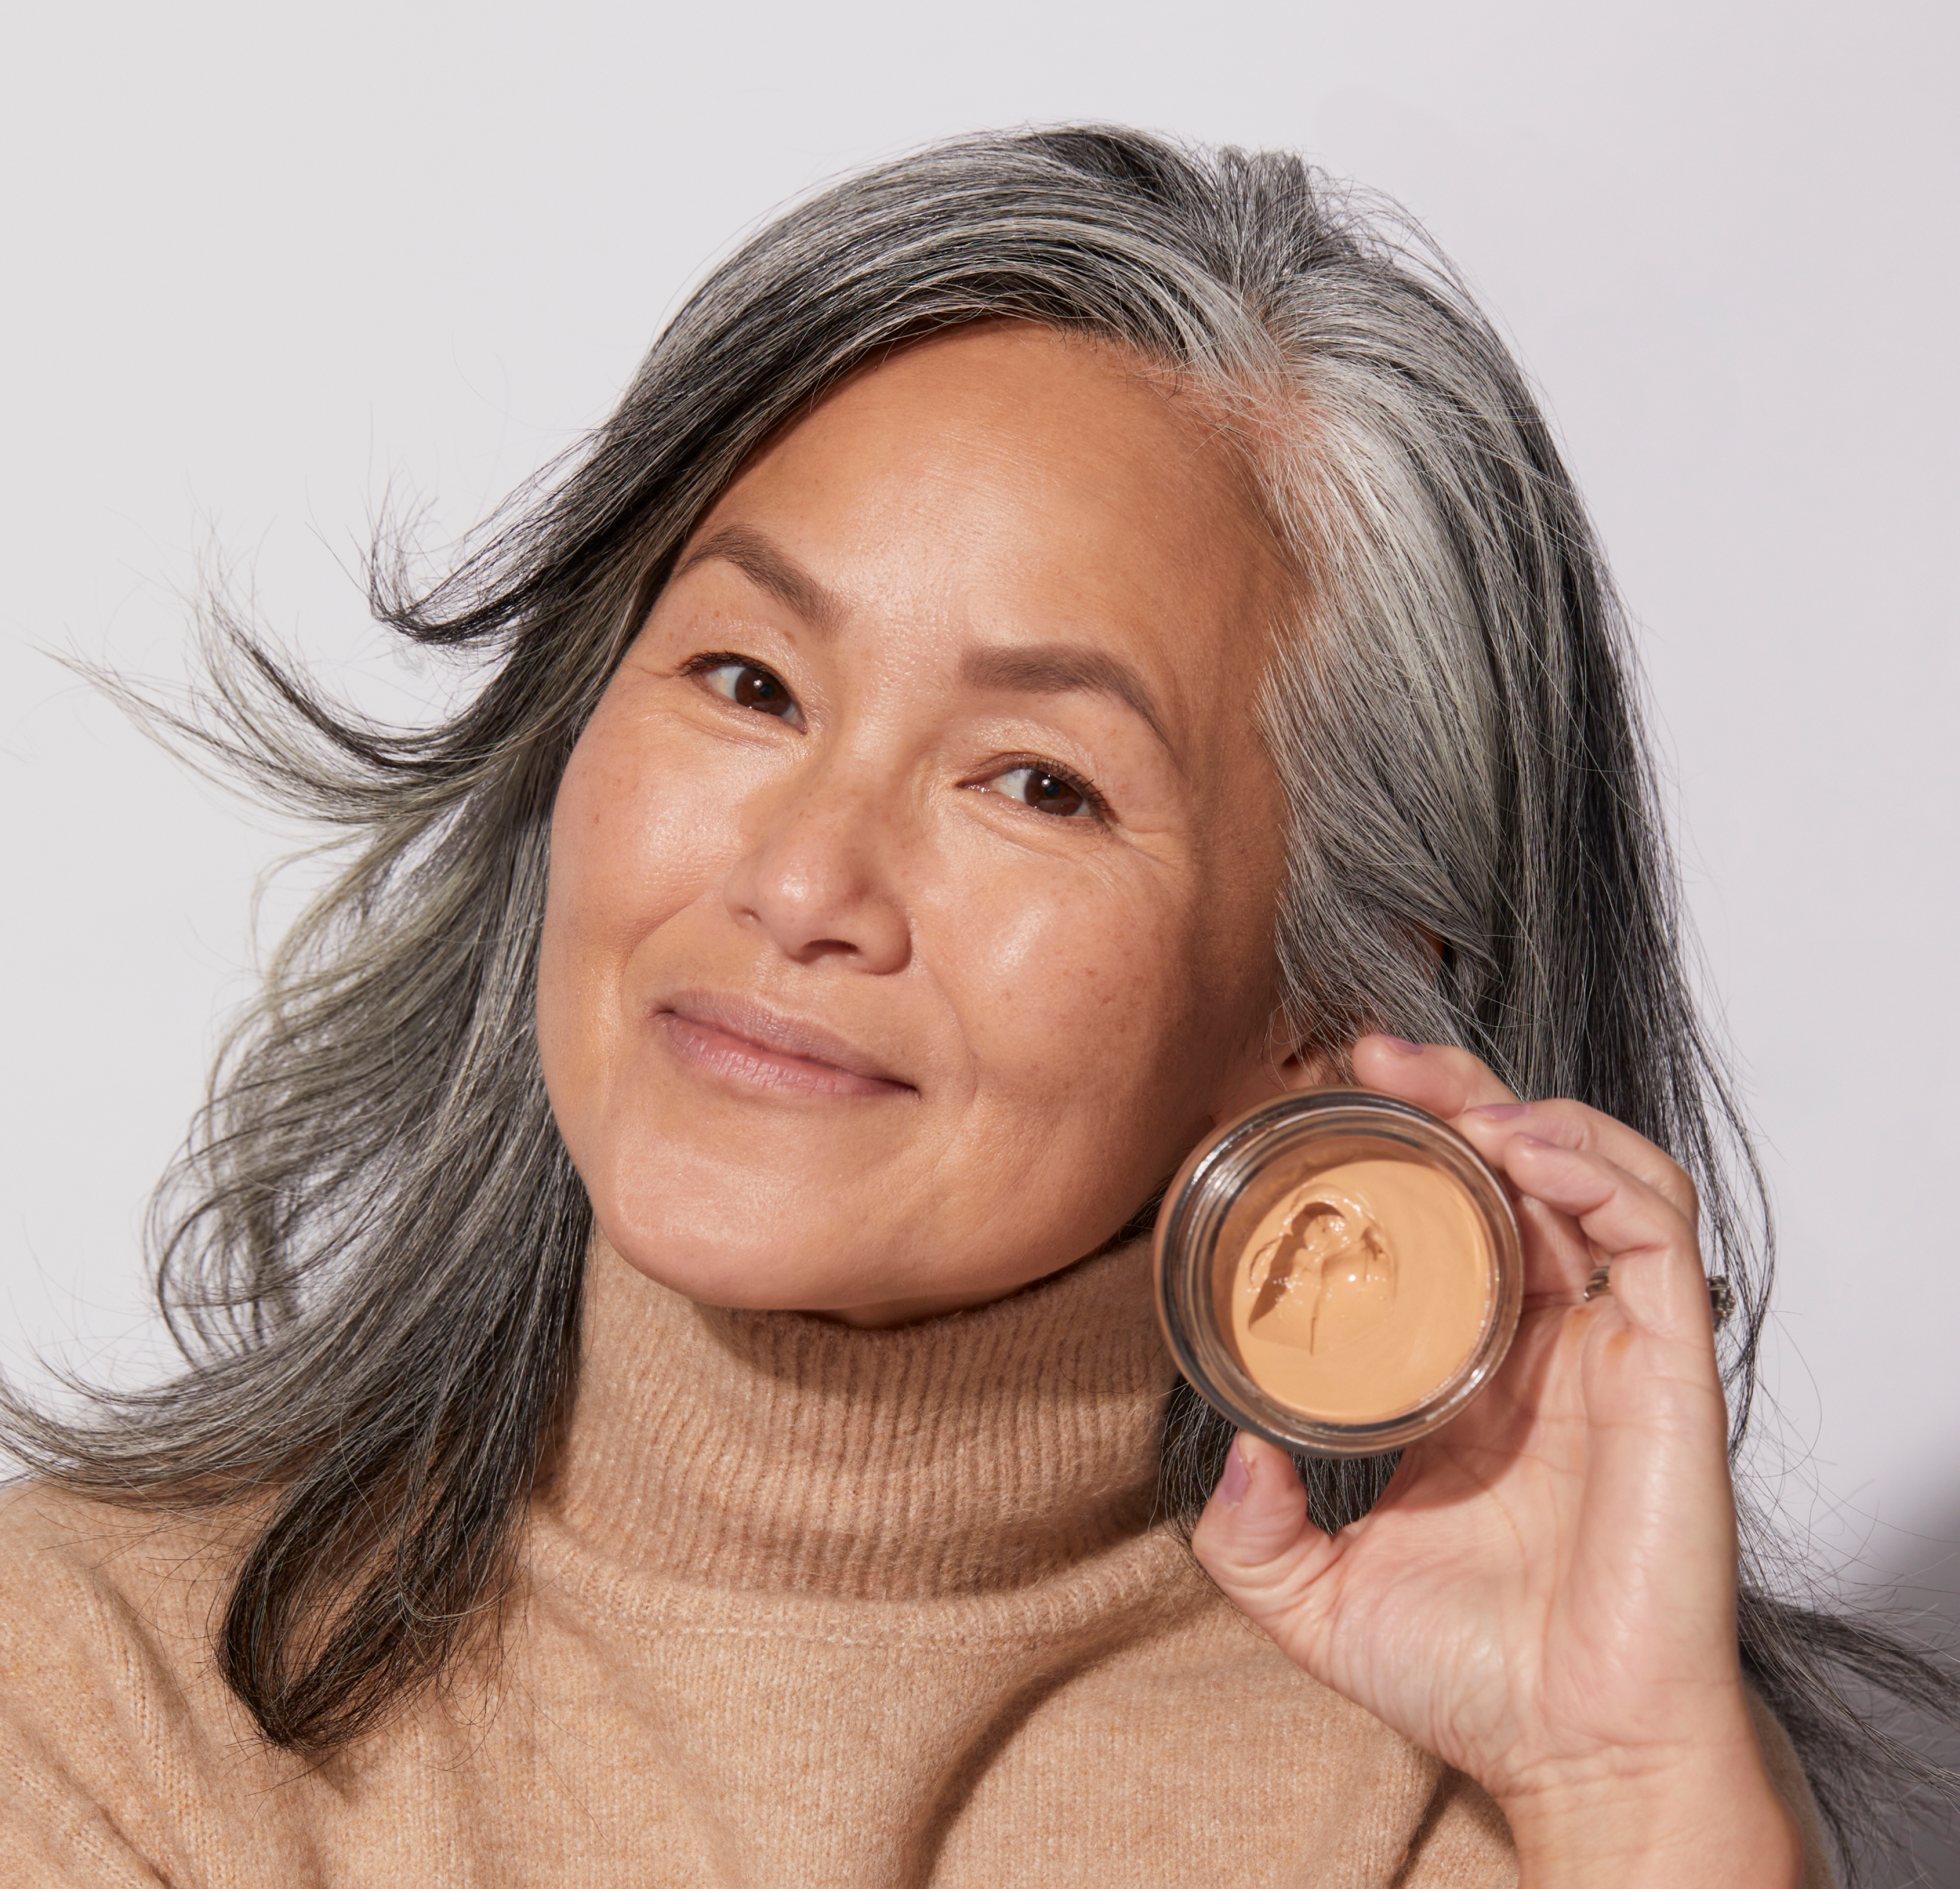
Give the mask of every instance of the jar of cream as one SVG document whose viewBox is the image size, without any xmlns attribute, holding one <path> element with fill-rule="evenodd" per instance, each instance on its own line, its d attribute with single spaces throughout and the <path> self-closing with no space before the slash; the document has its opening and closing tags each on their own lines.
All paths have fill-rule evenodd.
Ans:
<svg viewBox="0 0 1960 1889">
<path fill-rule="evenodd" d="M 1375 1454 L 1399 1448 L 1451 1419 L 1490 1381 L 1510 1346 L 1520 1312 L 1522 1269 L 1517 1223 L 1503 1187 L 1468 1143 L 1444 1123 L 1414 1105 L 1370 1091 L 1342 1089 L 1290 1092 L 1262 1104 L 1217 1131 L 1192 1153 L 1170 1186 L 1155 1225 L 1154 1268 L 1158 1312 L 1176 1363 L 1195 1388 L 1233 1423 L 1293 1451 L 1338 1457 Z"/>
</svg>

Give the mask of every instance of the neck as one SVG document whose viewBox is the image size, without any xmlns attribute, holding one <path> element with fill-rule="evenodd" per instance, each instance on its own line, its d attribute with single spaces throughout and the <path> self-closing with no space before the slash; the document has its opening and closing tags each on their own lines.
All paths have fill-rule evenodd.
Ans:
<svg viewBox="0 0 1960 1889">
<path fill-rule="evenodd" d="M 642 1276 L 597 1241 L 588 1262 L 580 1381 L 558 1467 L 542 1500 L 593 1550 L 614 1561 L 667 1569 L 712 1585 L 898 1598 L 1000 1589 L 1041 1579 L 1147 1527 L 1151 1511 L 1163 1400 L 1176 1377 L 1157 1331 L 1143 1246 L 1102 1254 L 1002 1300 L 890 1328 L 866 1328 L 800 1313 L 736 1311 L 697 1305 Z"/>
</svg>

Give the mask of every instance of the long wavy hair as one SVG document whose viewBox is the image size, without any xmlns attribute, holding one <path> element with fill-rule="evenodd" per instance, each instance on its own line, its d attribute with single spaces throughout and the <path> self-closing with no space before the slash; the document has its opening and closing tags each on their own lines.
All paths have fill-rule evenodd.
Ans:
<svg viewBox="0 0 1960 1889">
<path fill-rule="evenodd" d="M 452 717 L 416 730 L 380 726 L 332 701 L 216 598 L 205 615 L 207 683 L 189 708 L 142 712 L 272 801 L 341 832 L 348 863 L 287 938 L 215 1070 L 208 1102 L 151 1220 L 158 1296 L 186 1368 L 154 1388 L 100 1393 L 72 1420 L 5 1399 L 0 1440 L 31 1471 L 105 1501 L 250 1513 L 215 1656 L 267 1740 L 313 1755 L 342 1746 L 432 1680 L 498 1618 L 527 1505 L 574 1382 L 589 1207 L 548 1109 L 533 1027 L 552 797 L 570 749 L 689 530 L 750 454 L 850 372 L 926 335 L 981 320 L 1026 320 L 1124 346 L 1211 403 L 1300 582 L 1258 711 L 1290 817 L 1276 1022 L 1337 1062 L 1365 1029 L 1469 1047 L 1522 1095 L 1577 1096 L 1667 1148 L 1698 1184 L 1709 1248 L 1738 1305 L 1720 1340 L 1736 1440 L 1748 1417 L 1771 1258 L 1757 1164 L 1684 973 L 1682 927 L 1618 606 L 1584 510 L 1525 379 L 1449 266 L 1405 218 L 1279 154 L 1199 151 L 1119 128 L 1081 126 L 938 144 L 829 187 L 781 215 L 710 275 L 661 336 L 617 409 L 570 465 L 526 491 L 438 581 L 385 552 L 371 567 L 374 614 L 414 643 L 474 654 L 481 684 Z M 1748 1568 L 1740 1622 L 1746 1671 L 1790 1730 L 1841 1841 L 1872 1824 L 1872 1790 L 1933 1775 L 1844 1703 L 1844 1673 L 1947 1709 L 1941 1672 L 1870 1625 L 1770 1596 Z M 1186 1529 L 1221 1466 L 1229 1427 L 1183 1386 L 1167 1413 L 1161 1506 Z M 1393 1464 L 1303 1463 L 1317 1520 L 1332 1528 L 1366 1512 Z"/>
</svg>

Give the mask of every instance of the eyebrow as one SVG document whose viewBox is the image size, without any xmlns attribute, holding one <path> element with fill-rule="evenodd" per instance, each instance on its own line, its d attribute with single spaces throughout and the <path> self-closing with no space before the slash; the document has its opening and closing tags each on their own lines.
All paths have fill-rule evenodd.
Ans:
<svg viewBox="0 0 1960 1889">
<path fill-rule="evenodd" d="M 1052 643 L 995 647 L 970 651 L 962 663 L 962 679 L 972 686 L 1041 695 L 1086 691 L 1109 696 L 1130 708 L 1167 749 L 1171 746 L 1157 705 L 1139 675 L 1128 665 L 1107 652 L 1072 644 Z"/>
<path fill-rule="evenodd" d="M 1137 671 L 1116 656 L 1083 645 L 1055 642 L 994 647 L 969 651 L 962 662 L 962 679 L 969 686 L 1039 695 L 1084 691 L 1109 696 L 1131 709 L 1167 749 L 1171 746 L 1156 701 Z M 702 562 L 717 558 L 727 561 L 822 633 L 833 632 L 845 613 L 838 598 L 762 534 L 746 525 L 730 524 L 716 530 L 691 554 L 676 573 L 676 578 Z"/>
<path fill-rule="evenodd" d="M 732 564 L 760 588 L 781 602 L 819 631 L 828 634 L 835 629 L 844 614 L 840 601 L 832 593 L 755 529 L 740 525 L 729 525 L 716 530 L 696 549 L 676 573 L 676 579 L 701 563 L 718 558 Z"/>
</svg>

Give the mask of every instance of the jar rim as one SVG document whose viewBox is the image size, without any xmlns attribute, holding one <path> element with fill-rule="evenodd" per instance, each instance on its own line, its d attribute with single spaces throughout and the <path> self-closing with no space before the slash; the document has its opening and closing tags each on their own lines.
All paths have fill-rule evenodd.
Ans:
<svg viewBox="0 0 1960 1889">
<path fill-rule="evenodd" d="M 1153 1269 L 1160 1322 L 1178 1369 L 1204 1399 L 1233 1423 L 1294 1452 L 1339 1457 L 1379 1455 L 1399 1448 L 1449 1421 L 1484 1388 L 1500 1365 L 1516 1331 L 1522 1300 L 1521 1242 L 1516 1216 L 1505 1187 L 1468 1140 L 1446 1123 L 1415 1105 L 1376 1092 L 1350 1088 L 1293 1090 L 1259 1103 L 1221 1126 L 1192 1151 L 1167 1190 L 1155 1225 Z M 1447 1379 L 1417 1403 L 1363 1422 L 1311 1416 L 1277 1398 L 1254 1380 L 1220 1324 L 1212 1283 L 1217 1245 L 1228 1212 L 1270 1165 L 1313 1143 L 1339 1135 L 1376 1142 L 1391 1159 L 1418 1160 L 1447 1175 L 1468 1197 L 1484 1228 L 1491 1270 L 1482 1325 L 1470 1352 Z"/>
</svg>

